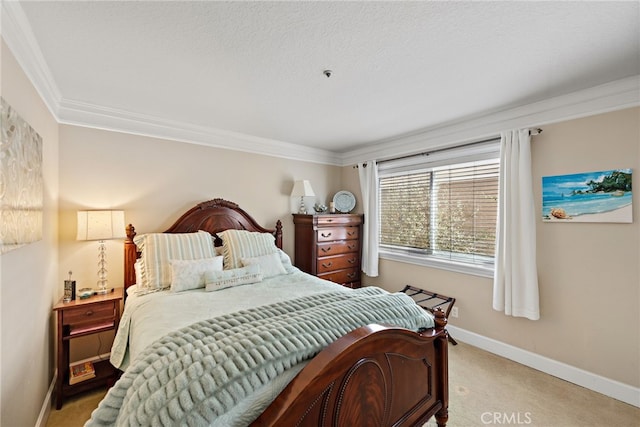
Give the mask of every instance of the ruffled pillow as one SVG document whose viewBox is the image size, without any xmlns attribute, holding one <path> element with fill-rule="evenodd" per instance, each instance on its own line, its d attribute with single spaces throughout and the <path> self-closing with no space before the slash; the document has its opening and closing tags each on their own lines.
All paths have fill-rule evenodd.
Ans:
<svg viewBox="0 0 640 427">
<path fill-rule="evenodd" d="M 224 269 L 232 269 L 242 267 L 242 258 L 256 257 L 269 254 L 276 253 L 277 249 L 275 245 L 275 237 L 269 233 L 251 232 L 244 230 L 229 229 L 217 234 L 223 240 Z"/>
<path fill-rule="evenodd" d="M 133 239 L 141 253 L 140 262 L 140 283 L 136 283 L 148 292 L 167 288 L 171 285 L 172 275 L 170 260 L 193 260 L 216 257 L 213 243 L 210 233 L 203 231 L 192 233 L 154 233 L 137 236 Z"/>
</svg>

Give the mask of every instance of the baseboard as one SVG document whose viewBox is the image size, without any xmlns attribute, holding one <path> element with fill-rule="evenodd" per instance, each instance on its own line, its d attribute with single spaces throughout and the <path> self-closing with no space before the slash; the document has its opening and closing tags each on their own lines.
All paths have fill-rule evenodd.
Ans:
<svg viewBox="0 0 640 427">
<path fill-rule="evenodd" d="M 53 396 L 57 378 L 58 373 L 57 369 L 56 369 L 42 405 L 38 418 L 35 424 L 35 427 L 46 427 L 53 401 Z M 93 362 L 97 360 L 104 360 L 110 358 L 110 353 L 105 353 L 100 355 L 78 361 L 73 363 L 89 361 Z"/>
<path fill-rule="evenodd" d="M 640 408 L 640 389 L 575 367 L 537 354 L 475 333 L 447 324 L 447 328 L 455 340 L 463 342 L 538 370 L 626 403 Z"/>
<path fill-rule="evenodd" d="M 34 427 L 46 427 L 49 416 L 51 410 L 54 388 L 56 383 L 57 375 L 57 370 L 56 370 L 47 392 L 43 403 L 37 420 Z"/>
</svg>

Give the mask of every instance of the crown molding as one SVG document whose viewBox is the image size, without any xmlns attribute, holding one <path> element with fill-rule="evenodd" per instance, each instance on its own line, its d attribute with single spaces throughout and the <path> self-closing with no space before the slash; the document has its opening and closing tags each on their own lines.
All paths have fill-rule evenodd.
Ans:
<svg viewBox="0 0 640 427">
<path fill-rule="evenodd" d="M 471 116 L 445 124 L 432 127 L 415 133 L 374 142 L 361 148 L 342 153 L 343 166 L 371 160 L 379 160 L 413 154 L 431 149 L 445 148 L 467 142 L 495 137 L 503 130 L 542 126 L 548 124 L 634 107 L 640 105 L 640 74 L 572 93 L 525 105 L 480 115 Z"/>
<path fill-rule="evenodd" d="M 100 106 L 82 102 L 63 99 L 59 105 L 59 123 L 101 129 L 157 138 L 183 142 L 288 159 L 340 166 L 341 158 L 339 154 L 327 150 L 323 150 L 292 143 L 265 138 L 209 127 L 200 126 L 153 116 Z"/>
<path fill-rule="evenodd" d="M 58 120 L 58 106 L 62 97 L 57 85 L 54 80 L 33 33 L 26 17 L 18 1 L 1 1 L 0 17 L 2 22 L 1 27 L 1 34 L 7 45 L 53 116 Z"/>
</svg>

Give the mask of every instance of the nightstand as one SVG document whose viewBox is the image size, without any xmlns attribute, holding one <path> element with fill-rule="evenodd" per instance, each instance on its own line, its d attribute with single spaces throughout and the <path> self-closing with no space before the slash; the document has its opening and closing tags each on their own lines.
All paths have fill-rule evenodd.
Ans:
<svg viewBox="0 0 640 427">
<path fill-rule="evenodd" d="M 64 398 L 84 391 L 111 384 L 117 379 L 118 371 L 108 360 L 94 362 L 96 377 L 71 385 L 69 383 L 69 349 L 71 340 L 77 338 L 111 330 L 117 331 L 120 318 L 120 305 L 123 298 L 123 288 L 117 288 L 114 292 L 104 295 L 93 296 L 86 299 L 77 299 L 66 303 L 61 301 L 52 308 L 57 314 L 57 366 L 58 374 L 56 384 L 56 408 L 61 409 Z"/>
</svg>

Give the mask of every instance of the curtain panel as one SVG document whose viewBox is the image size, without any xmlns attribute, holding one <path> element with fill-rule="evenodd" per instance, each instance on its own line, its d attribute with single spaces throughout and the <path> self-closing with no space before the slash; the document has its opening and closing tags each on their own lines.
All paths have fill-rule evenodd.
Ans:
<svg viewBox="0 0 640 427">
<path fill-rule="evenodd" d="M 533 320 L 539 320 L 539 296 L 536 257 L 536 237 L 534 200 L 532 187 L 530 137 L 529 129 L 501 132 L 501 171 L 499 181 L 499 208 L 496 235 L 496 252 L 493 294 L 493 308 L 510 316 L 523 317 Z"/>
<path fill-rule="evenodd" d="M 361 190 L 363 201 L 363 211 L 365 218 L 363 226 L 362 247 L 362 272 L 368 276 L 377 278 L 378 274 L 379 255 L 378 242 L 379 229 L 378 212 L 379 207 L 378 198 L 378 169 L 376 161 L 369 161 L 367 162 L 358 164 L 358 170 Z"/>
</svg>

